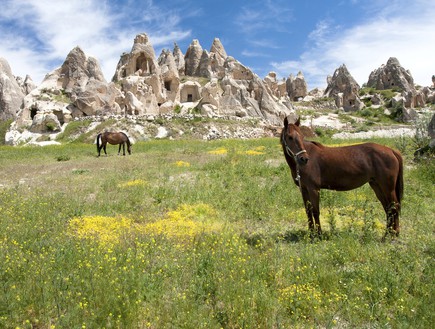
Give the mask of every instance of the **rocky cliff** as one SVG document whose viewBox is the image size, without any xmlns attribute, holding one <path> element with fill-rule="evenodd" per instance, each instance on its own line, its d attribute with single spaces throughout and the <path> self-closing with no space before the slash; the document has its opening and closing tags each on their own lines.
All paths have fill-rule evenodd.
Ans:
<svg viewBox="0 0 435 329">
<path fill-rule="evenodd" d="M 17 110 L 20 106 L 23 100 L 24 94 L 20 86 L 13 75 L 10 67 L 8 63 L 4 58 L 0 58 L 0 120 L 16 119 Z"/>
</svg>

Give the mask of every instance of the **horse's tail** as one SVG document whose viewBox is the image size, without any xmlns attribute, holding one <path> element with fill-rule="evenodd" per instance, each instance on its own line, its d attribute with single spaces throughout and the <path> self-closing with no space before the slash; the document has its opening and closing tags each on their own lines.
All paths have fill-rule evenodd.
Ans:
<svg viewBox="0 0 435 329">
<path fill-rule="evenodd" d="M 99 133 L 97 136 L 96 141 L 97 146 L 97 150 L 101 149 L 100 148 L 101 143 L 100 145 L 101 135 L 103 134 Z"/>
<path fill-rule="evenodd" d="M 396 196 L 399 204 L 400 204 L 403 197 L 404 191 L 403 171 L 403 159 L 400 153 L 394 150 L 393 149 L 394 154 L 397 159 L 399 163 L 399 171 L 396 180 Z"/>
</svg>

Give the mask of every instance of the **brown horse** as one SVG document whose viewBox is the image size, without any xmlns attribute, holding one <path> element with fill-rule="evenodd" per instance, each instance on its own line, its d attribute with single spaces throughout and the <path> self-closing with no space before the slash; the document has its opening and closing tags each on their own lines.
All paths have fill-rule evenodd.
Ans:
<svg viewBox="0 0 435 329">
<path fill-rule="evenodd" d="M 320 189 L 326 189 L 344 191 L 355 189 L 368 182 L 384 208 L 387 218 L 387 230 L 385 234 L 389 233 L 396 237 L 399 233 L 399 216 L 401 208 L 401 201 L 403 194 L 403 161 L 399 152 L 382 145 L 370 143 L 339 147 L 328 147 L 313 141 L 305 141 L 300 129 L 300 118 L 293 124 L 289 123 L 286 117 L 281 135 L 281 143 L 286 160 L 290 168 L 294 182 L 300 189 L 305 207 L 310 231 L 315 232 L 320 236 L 321 228 L 319 219 L 320 211 L 319 205 Z"/>
<path fill-rule="evenodd" d="M 131 153 L 131 143 L 128 137 L 125 133 L 121 132 L 105 132 L 97 135 L 97 144 L 98 158 L 100 155 L 101 149 L 105 149 L 103 150 L 107 157 L 106 147 L 107 143 L 114 145 L 119 145 L 118 155 L 120 155 L 121 147 L 122 145 L 123 150 L 123 154 L 125 157 L 125 144 L 127 144 L 127 150 L 130 155 Z"/>
</svg>

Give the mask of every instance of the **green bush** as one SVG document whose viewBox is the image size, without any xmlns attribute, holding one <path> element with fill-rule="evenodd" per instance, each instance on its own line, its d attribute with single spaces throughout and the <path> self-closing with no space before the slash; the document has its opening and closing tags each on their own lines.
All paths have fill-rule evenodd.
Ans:
<svg viewBox="0 0 435 329">
<path fill-rule="evenodd" d="M 8 119 L 10 120 L 0 121 L 0 145 L 4 145 L 5 143 L 5 137 L 6 133 L 8 130 L 10 126 L 13 121 L 13 119 Z"/>
</svg>

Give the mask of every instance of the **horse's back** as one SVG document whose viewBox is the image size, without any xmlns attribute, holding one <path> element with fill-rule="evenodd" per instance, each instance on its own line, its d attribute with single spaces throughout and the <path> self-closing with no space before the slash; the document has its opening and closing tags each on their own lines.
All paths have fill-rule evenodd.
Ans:
<svg viewBox="0 0 435 329">
<path fill-rule="evenodd" d="M 116 145 L 121 143 L 125 143 L 127 140 L 127 138 L 125 134 L 120 132 L 107 132 L 103 134 L 108 143 L 113 144 L 111 145 Z"/>
<path fill-rule="evenodd" d="M 350 190 L 361 186 L 368 182 L 379 179 L 383 177 L 390 177 L 390 179 L 396 179 L 400 164 L 394 152 L 391 148 L 375 143 L 365 143 L 353 145 L 336 147 L 317 146 L 315 152 L 310 152 L 310 159 L 312 168 L 318 168 L 319 184 L 322 188 L 327 188 L 337 190 Z"/>
</svg>

